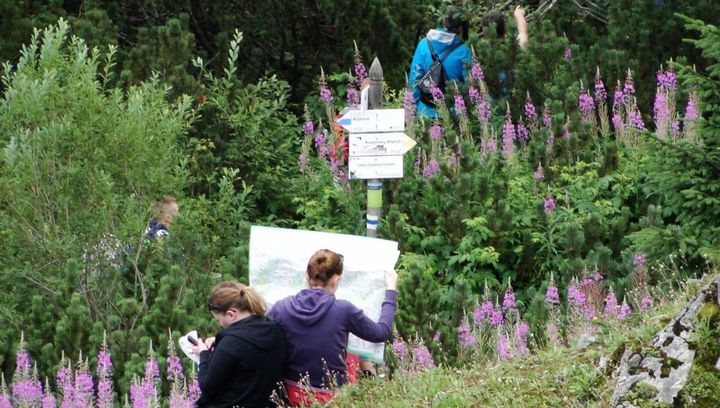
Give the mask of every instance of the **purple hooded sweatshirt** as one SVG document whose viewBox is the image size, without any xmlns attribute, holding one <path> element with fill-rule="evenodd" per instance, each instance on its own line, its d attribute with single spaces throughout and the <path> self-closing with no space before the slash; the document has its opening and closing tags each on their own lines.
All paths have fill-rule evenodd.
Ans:
<svg viewBox="0 0 720 408">
<path fill-rule="evenodd" d="M 290 296 L 275 303 L 267 316 L 278 321 L 285 332 L 287 345 L 287 357 L 284 369 L 286 379 L 297 382 L 309 377 L 310 386 L 321 388 L 329 388 L 346 383 L 346 364 L 345 359 L 349 332 L 369 342 L 383 342 L 389 340 L 392 334 L 391 329 L 396 309 L 397 292 L 393 290 L 386 290 L 379 321 L 375 322 L 366 316 L 362 310 L 347 301 L 336 299 L 334 295 L 320 288 L 301 289 L 295 296 Z"/>
</svg>

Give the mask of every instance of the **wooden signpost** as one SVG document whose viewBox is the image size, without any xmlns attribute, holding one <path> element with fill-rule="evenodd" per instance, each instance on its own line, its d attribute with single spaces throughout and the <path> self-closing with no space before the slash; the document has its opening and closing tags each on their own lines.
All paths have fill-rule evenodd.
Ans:
<svg viewBox="0 0 720 408">
<path fill-rule="evenodd" d="M 404 109 L 382 109 L 383 99 L 383 75 L 382 68 L 377 58 L 375 58 L 369 71 L 369 86 L 361 92 L 361 109 L 348 110 L 337 123 L 349 132 L 349 175 L 351 179 L 368 179 L 366 236 L 375 237 L 378 223 L 381 215 L 382 199 L 382 178 L 403 178 L 403 155 L 417 143 L 404 133 L 405 125 Z"/>
</svg>

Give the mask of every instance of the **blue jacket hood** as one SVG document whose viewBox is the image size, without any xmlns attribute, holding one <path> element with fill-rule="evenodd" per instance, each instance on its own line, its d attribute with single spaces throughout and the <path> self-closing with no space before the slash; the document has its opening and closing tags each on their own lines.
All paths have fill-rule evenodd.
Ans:
<svg viewBox="0 0 720 408">
<path fill-rule="evenodd" d="M 299 321 L 306 326 L 312 325 L 322 318 L 332 307 L 336 299 L 334 295 L 329 293 L 323 289 L 317 288 L 311 288 L 302 290 L 294 296 L 292 298 L 289 304 L 288 311 L 291 316 Z"/>
</svg>

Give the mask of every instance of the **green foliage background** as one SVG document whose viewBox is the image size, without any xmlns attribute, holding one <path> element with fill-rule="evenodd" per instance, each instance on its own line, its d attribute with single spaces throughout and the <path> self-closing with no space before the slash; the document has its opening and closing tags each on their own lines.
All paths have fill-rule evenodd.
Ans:
<svg viewBox="0 0 720 408">
<path fill-rule="evenodd" d="M 305 102 L 316 127 L 325 108 L 318 99 L 316 83 L 321 65 L 328 73 L 339 111 L 353 58 L 353 40 L 366 60 L 376 55 L 382 62 L 387 83 L 386 106 L 399 107 L 407 68 L 417 39 L 433 26 L 446 1 L 234 2 L 231 8 L 222 2 L 87 1 L 0 2 L 0 59 L 5 60 L 0 87 L 0 286 L 0 370 L 9 376 L 14 366 L 14 351 L 22 331 L 41 374 L 52 379 L 61 357 L 95 356 L 105 331 L 116 363 L 116 389 L 125 394 L 133 376 L 140 374 L 150 344 L 162 356 L 169 338 L 196 327 L 206 334 L 217 330 L 200 305 L 213 284 L 222 279 L 247 280 L 247 236 L 251 223 L 364 234 L 365 186 L 359 181 L 341 184 L 314 150 L 304 174 L 297 162 L 303 144 L 300 115 Z M 443 161 L 440 175 L 426 180 L 413 166 L 418 153 L 431 150 L 427 121 L 417 120 L 411 132 L 420 145 L 406 156 L 405 179 L 386 182 L 382 236 L 401 243 L 399 335 L 428 338 L 439 331 L 451 364 L 458 349 L 456 327 L 477 302 L 486 283 L 499 293 L 511 282 L 535 332 L 544 319 L 543 294 L 551 272 L 562 288 L 585 269 L 598 267 L 622 296 L 630 287 L 633 253 L 643 251 L 653 262 L 667 262 L 677 253 L 693 268 L 718 259 L 718 108 L 720 101 L 719 7 L 712 1 L 637 2 L 626 0 L 602 0 L 600 18 L 581 11 L 568 2 L 560 2 L 544 15 L 530 13 L 531 48 L 519 52 L 512 34 L 503 39 L 477 36 L 478 18 L 501 3 L 488 1 L 464 5 L 474 27 L 469 39 L 484 69 L 494 105 L 492 128 L 500 129 L 507 105 L 517 121 L 526 97 L 551 110 L 553 127 L 537 130 L 519 162 L 514 166 L 480 157 L 477 123 L 457 146 L 463 153 L 456 168 Z M 632 70 L 645 123 L 650 123 L 656 75 L 661 64 L 671 64 L 681 76 L 678 107 L 692 90 L 700 94 L 704 117 L 698 124 L 699 141 L 662 142 L 646 131 L 639 147 L 627 148 L 610 135 L 601 138 L 578 120 L 577 97 L 581 80 L 588 89 L 599 66 L 609 92 Z M 141 239 L 154 200 L 163 194 L 179 197 L 181 212 L 169 238 L 154 242 Z M 552 217 L 543 214 L 543 199 L 550 193 L 558 204 Z M 508 71 L 510 94 L 501 96 L 498 72 Z M 460 133 L 453 119 L 445 124 L 447 140 Z M 539 183 L 532 175 L 539 162 L 545 169 L 545 180 Z M 546 140 L 551 129 L 556 141 L 554 154 L 547 153 Z M 568 142 L 561 140 L 565 124 L 573 137 Z M 573 52 L 569 62 L 562 57 L 566 47 Z M 525 2 L 531 13 L 541 2 Z"/>
</svg>

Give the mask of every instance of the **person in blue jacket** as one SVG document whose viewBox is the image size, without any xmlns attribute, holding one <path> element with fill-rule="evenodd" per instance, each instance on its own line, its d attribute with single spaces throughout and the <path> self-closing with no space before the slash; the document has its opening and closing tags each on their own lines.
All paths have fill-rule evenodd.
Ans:
<svg viewBox="0 0 720 408">
<path fill-rule="evenodd" d="M 438 56 L 442 56 L 449 46 L 457 46 L 445 58 L 442 63 L 447 83 L 454 81 L 464 83 L 468 67 L 472 62 L 472 55 L 469 47 L 463 43 L 461 36 L 466 35 L 468 22 L 455 7 L 449 7 L 446 12 L 444 20 L 444 27 L 430 30 L 418 44 L 415 51 L 411 65 L 409 79 L 414 91 L 414 98 L 419 116 L 436 117 L 437 114 L 433 107 L 428 105 L 421 100 L 421 91 L 416 85 L 417 81 L 425 74 L 434 61 L 427 43 L 430 42 L 434 52 Z"/>
</svg>

